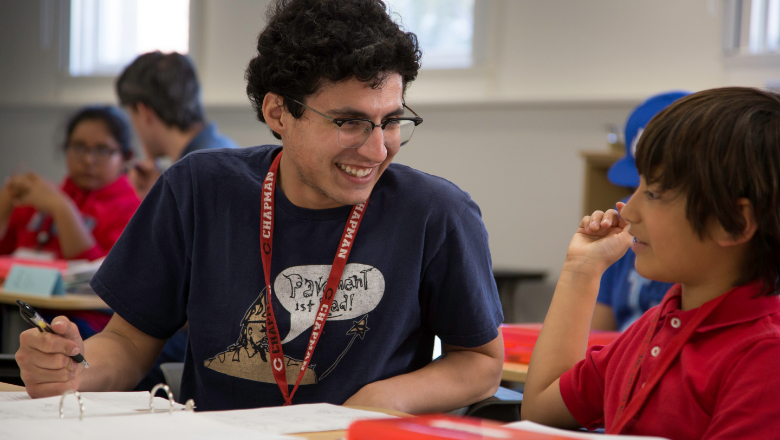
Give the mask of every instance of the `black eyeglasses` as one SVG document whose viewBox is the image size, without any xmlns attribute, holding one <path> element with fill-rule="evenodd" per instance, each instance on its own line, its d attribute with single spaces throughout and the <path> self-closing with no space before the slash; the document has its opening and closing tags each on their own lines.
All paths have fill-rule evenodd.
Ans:
<svg viewBox="0 0 780 440">
<path fill-rule="evenodd" d="M 121 151 L 104 145 L 100 145 L 95 148 L 91 148 L 81 143 L 72 143 L 67 146 L 67 152 L 78 158 L 85 158 L 89 155 L 93 156 L 98 161 L 106 161 Z"/>
<path fill-rule="evenodd" d="M 394 117 L 377 124 L 370 120 L 361 118 L 333 118 L 314 109 L 294 99 L 286 98 L 326 118 L 336 124 L 339 128 L 337 136 L 340 147 L 347 149 L 355 149 L 363 145 L 376 127 L 381 127 L 384 138 L 384 143 L 387 148 L 399 148 L 409 142 L 414 132 L 415 127 L 423 122 L 423 119 L 405 104 L 402 105 L 412 113 L 415 117 Z"/>
</svg>

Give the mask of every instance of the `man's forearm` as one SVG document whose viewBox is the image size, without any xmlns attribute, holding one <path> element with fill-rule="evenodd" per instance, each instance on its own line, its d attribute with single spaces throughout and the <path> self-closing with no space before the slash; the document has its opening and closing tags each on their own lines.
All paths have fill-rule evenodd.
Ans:
<svg viewBox="0 0 780 440">
<path fill-rule="evenodd" d="M 91 367 L 82 371 L 79 390 L 84 391 L 117 391 L 132 390 L 151 368 L 165 344 L 165 340 L 159 340 L 143 334 L 121 318 L 115 314 L 107 327 L 101 332 L 84 341 L 85 351 L 84 356 Z"/>
<path fill-rule="evenodd" d="M 347 401 L 344 405 L 371 406 L 392 409 L 412 414 L 434 412 L 450 411 L 479 401 L 493 395 L 499 386 L 503 362 L 503 341 L 498 338 L 501 345 L 500 354 L 493 355 L 467 350 L 450 351 L 440 359 L 419 370 L 370 384 L 361 389 L 357 394 Z"/>
</svg>

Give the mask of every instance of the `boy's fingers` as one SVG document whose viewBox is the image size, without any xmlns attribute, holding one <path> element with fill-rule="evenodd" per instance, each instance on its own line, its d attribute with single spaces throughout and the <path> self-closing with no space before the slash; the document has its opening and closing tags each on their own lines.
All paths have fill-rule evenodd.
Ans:
<svg viewBox="0 0 780 440">
<path fill-rule="evenodd" d="M 596 231 L 600 229 L 600 224 L 603 218 L 604 212 L 600 211 L 596 211 L 589 217 L 591 217 L 590 222 L 588 226 L 590 230 Z"/>
</svg>

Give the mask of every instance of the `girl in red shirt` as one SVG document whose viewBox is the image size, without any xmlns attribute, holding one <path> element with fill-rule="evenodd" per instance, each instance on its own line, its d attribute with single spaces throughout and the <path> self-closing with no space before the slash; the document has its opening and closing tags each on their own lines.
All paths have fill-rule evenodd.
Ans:
<svg viewBox="0 0 780 440">
<path fill-rule="evenodd" d="M 125 117 L 118 108 L 110 106 L 86 107 L 73 115 L 67 125 L 64 146 L 68 174 L 59 187 L 33 172 L 10 176 L 0 190 L 0 254 L 9 254 L 23 250 L 46 253 L 56 258 L 94 260 L 105 256 L 118 238 L 141 202 L 124 174 L 126 162 L 134 156 L 130 145 L 131 133 Z M 68 312 L 74 318 L 84 317 L 82 325 L 89 335 L 102 329 L 110 317 L 105 314 L 85 312 Z"/>
</svg>

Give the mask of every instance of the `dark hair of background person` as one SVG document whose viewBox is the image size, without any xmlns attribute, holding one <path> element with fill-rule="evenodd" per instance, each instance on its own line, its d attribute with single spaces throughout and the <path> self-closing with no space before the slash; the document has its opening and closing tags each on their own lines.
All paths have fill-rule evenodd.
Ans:
<svg viewBox="0 0 780 440">
<path fill-rule="evenodd" d="M 129 122 L 126 116 L 119 108 L 112 106 L 89 106 L 83 108 L 71 115 L 66 124 L 66 132 L 63 149 L 67 149 L 72 134 L 78 124 L 86 120 L 95 120 L 102 121 L 105 125 L 114 139 L 118 142 L 122 155 L 125 160 L 131 159 L 134 154 L 132 147 L 132 133 Z"/>
<path fill-rule="evenodd" d="M 262 105 L 265 95 L 270 92 L 302 102 L 317 91 L 323 82 L 338 82 L 355 78 L 375 88 L 382 85 L 389 73 L 401 74 L 404 90 L 416 78 L 420 65 L 421 51 L 415 34 L 403 31 L 389 16 L 385 4 L 379 0 L 278 0 L 269 8 L 266 28 L 259 34 L 257 42 L 257 56 L 250 61 L 245 73 L 247 94 L 259 121 L 266 122 L 262 113 Z M 296 119 L 302 116 L 304 107 L 285 99 L 284 106 Z M 277 139 L 282 139 L 277 133 L 273 133 Z"/>
<path fill-rule="evenodd" d="M 732 87 L 707 90 L 682 98 L 653 118 L 644 131 L 637 147 L 636 163 L 639 174 L 645 177 L 648 184 L 658 184 L 661 192 L 671 190 L 677 191 L 686 198 L 686 216 L 695 231 L 703 238 L 710 221 L 716 220 L 734 237 L 739 236 L 745 227 L 745 222 L 738 205 L 738 198 L 750 199 L 758 229 L 751 241 L 752 248 L 747 254 L 738 285 L 759 279 L 767 286 L 767 294 L 779 294 L 780 254 L 780 95 L 751 88 Z"/>
<path fill-rule="evenodd" d="M 116 91 L 121 105 L 135 108 L 138 103 L 142 103 L 152 109 L 165 124 L 187 130 L 194 124 L 203 122 L 205 118 L 200 99 L 200 88 L 194 66 L 187 56 L 176 53 L 165 54 L 157 51 L 141 55 L 125 68 L 116 83 Z"/>
</svg>

